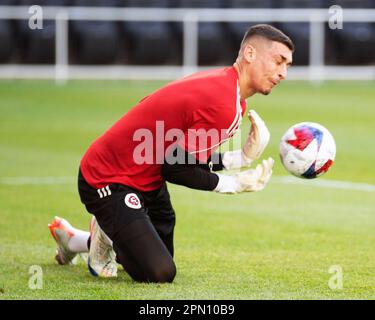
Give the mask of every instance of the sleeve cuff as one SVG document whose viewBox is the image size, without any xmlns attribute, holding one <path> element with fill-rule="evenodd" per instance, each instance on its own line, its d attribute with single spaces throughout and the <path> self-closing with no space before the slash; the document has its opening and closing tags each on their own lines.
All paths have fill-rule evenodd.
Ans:
<svg viewBox="0 0 375 320">
<path fill-rule="evenodd" d="M 250 166 L 252 162 L 249 158 L 245 157 L 242 150 L 240 148 L 239 150 L 231 151 L 224 152 L 222 159 L 223 166 L 224 166 L 226 170 L 230 170 L 239 169 L 245 166 Z"/>
<path fill-rule="evenodd" d="M 216 173 L 215 173 L 219 178 L 218 184 L 214 190 L 215 192 L 222 193 L 233 194 L 237 193 L 238 185 L 237 181 L 235 177 L 236 176 L 224 175 Z"/>
</svg>

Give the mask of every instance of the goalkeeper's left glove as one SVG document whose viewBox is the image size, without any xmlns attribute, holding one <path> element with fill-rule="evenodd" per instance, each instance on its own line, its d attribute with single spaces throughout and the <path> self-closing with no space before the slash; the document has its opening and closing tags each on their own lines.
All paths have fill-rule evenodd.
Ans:
<svg viewBox="0 0 375 320">
<path fill-rule="evenodd" d="M 252 162 L 260 157 L 269 142 L 270 137 L 270 133 L 264 122 L 260 117 L 254 110 L 249 110 L 248 116 L 252 124 L 251 129 L 243 147 L 242 152 L 243 150 L 243 156 L 247 162 Z"/>
<path fill-rule="evenodd" d="M 258 159 L 261 155 L 268 144 L 270 137 L 270 133 L 266 126 L 264 122 L 260 117 L 254 110 L 249 110 L 248 116 L 251 122 L 251 128 L 247 138 L 243 147 L 241 150 L 230 151 L 224 152 L 222 161 L 224 166 L 226 170 L 238 169 L 245 166 L 250 166 L 254 160 Z"/>
</svg>

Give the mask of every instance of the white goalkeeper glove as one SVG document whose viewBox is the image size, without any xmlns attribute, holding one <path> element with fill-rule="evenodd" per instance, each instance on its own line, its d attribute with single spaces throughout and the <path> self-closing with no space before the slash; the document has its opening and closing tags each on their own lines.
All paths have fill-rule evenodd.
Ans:
<svg viewBox="0 0 375 320">
<path fill-rule="evenodd" d="M 242 149 L 244 159 L 249 163 L 250 163 L 259 158 L 268 144 L 270 137 L 270 133 L 266 126 L 264 122 L 260 117 L 254 110 L 249 110 L 248 116 L 251 122 L 251 129 L 248 136 Z"/>
<path fill-rule="evenodd" d="M 250 166 L 254 160 L 258 159 L 261 155 L 268 144 L 270 137 L 270 133 L 266 126 L 264 122 L 260 117 L 254 110 L 249 110 L 248 116 L 251 122 L 251 128 L 242 150 L 228 151 L 224 152 L 222 161 L 224 166 L 226 170 L 238 169 L 245 166 Z"/>
<path fill-rule="evenodd" d="M 271 178 L 274 161 L 271 157 L 266 160 L 263 160 L 261 164 L 258 164 L 255 169 L 251 169 L 237 173 L 233 175 L 227 175 L 217 174 L 219 177 L 219 181 L 217 187 L 213 190 L 220 193 L 227 193 L 232 194 L 244 192 L 252 192 L 259 191 L 263 190 Z"/>
</svg>

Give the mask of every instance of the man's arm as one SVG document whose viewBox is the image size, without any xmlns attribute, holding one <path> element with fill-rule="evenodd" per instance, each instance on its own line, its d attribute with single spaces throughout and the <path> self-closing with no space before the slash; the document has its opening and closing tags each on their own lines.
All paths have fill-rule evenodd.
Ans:
<svg viewBox="0 0 375 320">
<path fill-rule="evenodd" d="M 245 191 L 259 191 L 263 189 L 270 179 L 274 162 L 272 158 L 265 160 L 255 168 L 240 172 L 233 175 L 216 174 L 211 171 L 219 171 L 224 169 L 231 170 L 250 166 L 254 160 L 258 159 L 263 152 L 269 141 L 270 134 L 264 122 L 254 110 L 250 110 L 248 116 L 251 123 L 251 128 L 242 150 L 229 151 L 222 153 L 215 153 L 208 159 L 207 163 L 197 163 L 197 159 L 194 156 L 178 146 L 165 158 L 166 162 L 162 168 L 162 175 L 165 180 L 173 183 L 186 186 L 190 188 L 201 190 L 209 190 L 224 193 L 237 193 Z"/>
<path fill-rule="evenodd" d="M 265 160 L 254 169 L 243 171 L 233 175 L 227 175 L 212 173 L 208 164 L 196 164 L 197 160 L 190 154 L 176 145 L 176 148 L 166 157 L 165 162 L 162 167 L 162 176 L 167 181 L 176 184 L 199 190 L 214 191 L 221 193 L 227 193 L 231 194 L 245 192 L 259 191 L 263 189 L 268 182 L 272 174 L 272 169 L 274 162 L 271 158 Z M 216 168 L 224 168 L 223 164 L 218 163 Z M 216 155 L 219 157 L 220 153 Z"/>
<path fill-rule="evenodd" d="M 185 186 L 193 189 L 211 191 L 215 189 L 219 181 L 219 176 L 211 172 L 209 162 L 214 163 L 210 161 L 207 163 L 197 163 L 195 157 L 176 145 L 176 146 L 170 154 L 166 156 L 165 162 L 162 167 L 162 175 L 165 180 L 172 183 Z M 212 166 L 212 170 L 218 171 L 223 169 L 222 161 Z M 221 157 L 216 153 L 217 161 L 220 161 Z"/>
</svg>

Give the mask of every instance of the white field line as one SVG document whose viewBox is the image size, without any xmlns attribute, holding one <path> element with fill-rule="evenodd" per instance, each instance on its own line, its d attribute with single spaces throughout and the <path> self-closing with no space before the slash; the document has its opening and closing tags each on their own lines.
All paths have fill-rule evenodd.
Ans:
<svg viewBox="0 0 375 320">
<path fill-rule="evenodd" d="M 316 179 L 312 180 L 302 179 L 296 177 L 290 176 L 276 176 L 278 177 L 273 177 L 272 181 L 277 183 L 284 184 L 300 185 L 317 187 L 324 188 L 340 189 L 347 190 L 354 190 L 370 192 L 375 192 L 375 185 L 362 183 L 352 182 L 348 181 L 332 180 Z"/>
<path fill-rule="evenodd" d="M 63 176 L 57 177 L 51 176 L 47 176 L 45 177 L 10 177 L 0 178 L 0 185 L 13 185 L 17 186 L 30 185 L 65 185 L 74 183 L 78 179 L 74 177 Z"/>
<path fill-rule="evenodd" d="M 318 187 L 323 188 L 327 188 L 349 190 L 354 190 L 370 192 L 375 192 L 375 185 L 371 184 L 359 183 L 346 181 L 332 180 L 317 179 L 313 180 L 309 180 L 301 179 L 291 176 L 274 176 L 271 181 L 273 183 L 289 185 L 300 185 Z M 36 186 L 43 185 L 66 185 L 73 184 L 77 182 L 77 178 L 72 176 L 62 176 L 60 177 L 49 176 L 45 177 L 8 177 L 0 178 L 0 185 L 11 185 L 15 186 L 32 185 Z"/>
</svg>

